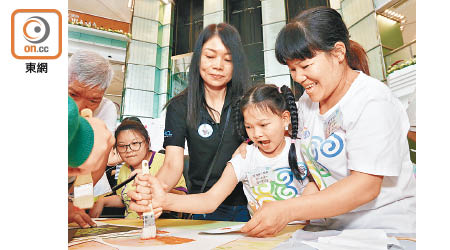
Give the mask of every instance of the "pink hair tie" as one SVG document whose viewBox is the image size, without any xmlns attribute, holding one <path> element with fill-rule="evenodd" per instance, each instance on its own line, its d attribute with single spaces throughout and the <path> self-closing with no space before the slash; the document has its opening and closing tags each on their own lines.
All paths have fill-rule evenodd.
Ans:
<svg viewBox="0 0 450 250">
<path fill-rule="evenodd" d="M 248 144 L 251 140 L 248 138 L 248 139 L 244 141 Z"/>
<path fill-rule="evenodd" d="M 281 88 L 282 87 L 278 87 L 278 92 L 281 93 L 282 93 Z"/>
<path fill-rule="evenodd" d="M 293 143 L 294 145 L 297 139 L 292 139 L 291 137 L 291 145 Z"/>
</svg>

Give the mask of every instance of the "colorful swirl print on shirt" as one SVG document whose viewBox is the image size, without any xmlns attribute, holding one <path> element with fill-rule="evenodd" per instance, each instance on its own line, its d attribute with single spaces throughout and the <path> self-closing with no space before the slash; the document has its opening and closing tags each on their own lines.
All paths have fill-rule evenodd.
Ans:
<svg viewBox="0 0 450 250">
<path fill-rule="evenodd" d="M 331 176 L 331 175 L 328 169 L 318 161 L 320 155 L 327 158 L 331 158 L 335 157 L 340 154 L 343 150 L 344 145 L 341 137 L 334 133 L 325 140 L 318 136 L 313 136 L 310 141 L 308 145 L 302 144 L 301 147 L 301 154 L 305 157 L 306 163 L 311 174 L 320 190 L 326 189 L 327 185 L 322 179 Z"/>
<path fill-rule="evenodd" d="M 265 201 L 284 200 L 292 198 L 297 196 L 298 192 L 297 188 L 293 184 L 294 176 L 289 167 L 284 167 L 273 170 L 273 179 L 269 183 L 265 183 L 255 186 L 251 188 L 252 193 L 260 205 Z"/>
</svg>

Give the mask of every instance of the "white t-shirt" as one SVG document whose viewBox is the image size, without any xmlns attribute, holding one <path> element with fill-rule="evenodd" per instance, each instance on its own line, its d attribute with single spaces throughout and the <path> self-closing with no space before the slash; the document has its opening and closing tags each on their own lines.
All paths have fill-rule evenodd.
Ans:
<svg viewBox="0 0 450 250">
<path fill-rule="evenodd" d="M 311 101 L 308 95 L 304 94 L 298 102 L 299 112 L 299 136 L 302 146 L 301 150 L 303 158 L 321 191 L 336 182 L 350 175 L 350 170 L 376 175 L 384 176 L 380 193 L 376 199 L 346 214 L 327 219 L 330 229 L 377 228 L 384 229 L 388 232 L 395 232 L 408 233 L 415 232 L 415 178 L 413 174 L 413 167 L 410 160 L 407 134 L 409 127 L 408 117 L 400 102 L 383 83 L 360 72 L 346 94 L 336 105 L 322 116 L 319 111 L 319 103 Z M 329 130 L 327 138 L 325 128 L 332 128 L 334 124 L 334 129 Z"/>
<path fill-rule="evenodd" d="M 115 104 L 110 100 L 104 97 L 103 97 L 101 102 L 99 106 L 93 113 L 93 117 L 94 117 L 98 118 L 105 122 L 106 125 L 108 129 L 109 130 L 114 134 L 116 126 L 117 120 L 117 110 Z"/>
<path fill-rule="evenodd" d="M 98 196 L 112 191 L 112 190 L 110 186 L 105 172 L 99 180 L 95 185 L 93 189 L 94 196 Z"/>
<path fill-rule="evenodd" d="M 245 160 L 239 153 L 229 161 L 233 166 L 237 179 L 243 182 L 243 189 L 249 203 L 255 204 L 257 208 L 262 205 L 264 201 L 268 201 L 285 200 L 299 196 L 308 182 L 308 177 L 301 182 L 296 179 L 289 166 L 288 159 L 288 155 L 291 142 L 290 138 L 285 137 L 286 144 L 282 152 L 277 156 L 273 158 L 269 158 L 263 155 L 255 145 L 247 145 L 246 149 L 247 151 Z M 303 171 L 306 170 L 306 166 L 301 160 L 299 149 L 299 144 L 297 139 L 297 145 L 296 149 L 297 153 L 298 165 Z M 250 206 L 248 211 L 252 212 Z"/>
<path fill-rule="evenodd" d="M 104 121 L 108 129 L 114 135 L 117 119 L 117 110 L 115 104 L 110 100 L 104 97 L 103 97 L 101 102 L 99 106 L 93 113 L 93 117 L 99 118 L 100 120 Z M 112 191 L 108 181 L 106 174 L 104 173 L 100 180 L 99 180 L 94 187 L 94 194 L 95 196 L 103 194 Z"/>
</svg>

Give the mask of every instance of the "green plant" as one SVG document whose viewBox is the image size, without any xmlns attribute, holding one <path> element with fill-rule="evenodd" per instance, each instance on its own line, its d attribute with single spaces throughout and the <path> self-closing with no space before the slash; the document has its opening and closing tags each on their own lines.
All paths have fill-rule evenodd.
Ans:
<svg viewBox="0 0 450 250">
<path fill-rule="evenodd" d="M 400 64 L 397 64 L 389 66 L 387 70 L 387 76 L 393 72 L 404 68 L 409 66 L 412 65 L 416 64 L 416 58 L 414 58 L 412 59 L 407 61 Z"/>
</svg>

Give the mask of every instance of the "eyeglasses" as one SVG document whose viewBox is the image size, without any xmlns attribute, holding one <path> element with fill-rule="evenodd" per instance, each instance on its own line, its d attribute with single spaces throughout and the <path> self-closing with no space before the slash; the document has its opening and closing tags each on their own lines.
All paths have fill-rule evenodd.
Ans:
<svg viewBox="0 0 450 250">
<path fill-rule="evenodd" d="M 133 142 L 129 144 L 125 145 L 118 145 L 117 147 L 117 151 L 121 153 L 123 153 L 127 152 L 127 148 L 130 148 L 130 151 L 138 151 L 140 148 L 143 141 L 139 142 Z"/>
</svg>

